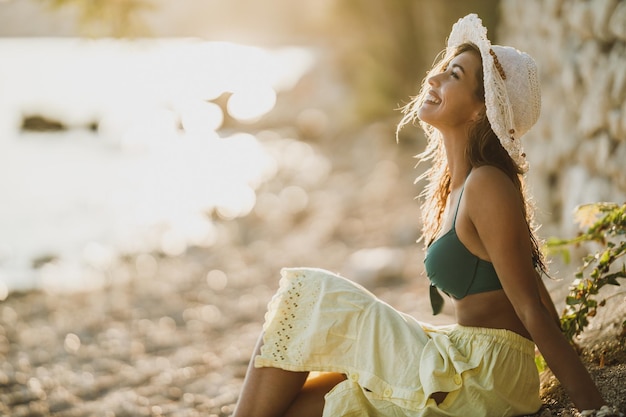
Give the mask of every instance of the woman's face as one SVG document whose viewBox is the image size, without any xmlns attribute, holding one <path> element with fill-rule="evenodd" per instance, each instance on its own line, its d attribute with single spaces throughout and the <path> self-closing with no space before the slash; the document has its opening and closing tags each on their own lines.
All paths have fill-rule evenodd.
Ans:
<svg viewBox="0 0 626 417">
<path fill-rule="evenodd" d="M 480 56 L 475 51 L 465 51 L 454 57 L 443 71 L 428 78 L 429 90 L 424 101 L 419 110 L 418 116 L 422 121 L 427 123 L 444 133 L 456 129 L 465 129 L 476 120 L 484 109 L 484 103 L 476 96 L 479 89 L 479 83 L 477 74 L 482 74 Z"/>
</svg>

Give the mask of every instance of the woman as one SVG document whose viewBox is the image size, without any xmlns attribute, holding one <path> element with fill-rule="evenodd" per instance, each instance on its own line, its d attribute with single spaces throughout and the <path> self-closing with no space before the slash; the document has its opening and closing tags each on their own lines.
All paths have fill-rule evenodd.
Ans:
<svg viewBox="0 0 626 417">
<path fill-rule="evenodd" d="M 453 301 L 458 325 L 442 327 L 428 326 L 390 307 L 356 284 L 327 271 L 308 268 L 283 269 L 279 291 L 270 304 L 263 333 L 250 364 L 235 416 L 511 416 L 536 413 L 540 407 L 538 374 L 534 362 L 535 343 L 579 409 L 588 415 L 619 415 L 604 405 L 604 401 L 581 362 L 560 331 L 558 316 L 538 273 L 546 269 L 530 221 L 530 210 L 523 195 L 522 176 L 526 166 L 519 139 L 538 120 L 540 102 L 535 62 L 527 55 L 512 48 L 491 45 L 479 17 L 470 14 L 453 25 L 445 55 L 424 80 L 420 95 L 406 107 L 401 126 L 419 119 L 430 141 L 421 159 L 432 160 L 423 206 L 424 238 L 427 244 L 426 271 L 433 285 L 431 293 L 435 313 L 443 302 L 435 286 L 447 293 Z M 314 378 L 308 373 L 323 372 Z"/>
</svg>

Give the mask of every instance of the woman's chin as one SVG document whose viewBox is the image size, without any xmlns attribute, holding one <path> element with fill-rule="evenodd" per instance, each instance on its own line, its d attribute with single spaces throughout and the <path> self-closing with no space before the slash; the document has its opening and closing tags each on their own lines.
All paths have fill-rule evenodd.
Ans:
<svg viewBox="0 0 626 417">
<path fill-rule="evenodd" d="M 424 106 L 423 106 L 418 110 L 417 115 L 418 119 L 422 122 L 430 123 L 428 121 L 428 117 L 427 112 L 424 108 Z"/>
<path fill-rule="evenodd" d="M 429 117 L 428 111 L 426 111 L 422 108 L 419 109 L 417 116 L 419 120 L 419 121 L 435 127 L 434 122 L 435 122 L 432 117 Z"/>
</svg>

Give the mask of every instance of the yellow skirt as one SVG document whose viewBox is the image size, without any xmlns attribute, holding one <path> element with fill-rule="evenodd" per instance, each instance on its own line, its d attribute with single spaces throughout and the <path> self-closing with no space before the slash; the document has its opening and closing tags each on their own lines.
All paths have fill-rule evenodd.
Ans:
<svg viewBox="0 0 626 417">
<path fill-rule="evenodd" d="M 347 375 L 347 379 L 336 386 L 326 397 L 323 417 L 361 416 L 365 417 L 426 416 L 516 416 L 536 413 L 541 406 L 538 374 L 534 361 L 534 343 L 508 330 L 459 326 L 430 326 L 396 310 L 359 285 L 325 270 L 309 268 L 286 268 L 281 271 L 280 288 L 268 306 L 261 352 L 255 359 L 255 367 L 273 367 L 293 371 L 339 372 Z M 429 395 L 438 392 L 448 393 L 444 401 L 438 405 Z"/>
</svg>

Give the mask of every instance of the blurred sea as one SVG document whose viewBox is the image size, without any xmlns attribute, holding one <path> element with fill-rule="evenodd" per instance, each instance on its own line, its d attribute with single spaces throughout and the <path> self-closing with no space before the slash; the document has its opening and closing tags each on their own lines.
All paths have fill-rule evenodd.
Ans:
<svg viewBox="0 0 626 417">
<path fill-rule="evenodd" d="M 227 134 L 221 129 L 226 116 L 244 124 L 261 118 L 273 110 L 278 92 L 288 90 L 310 69 L 314 59 L 312 52 L 298 47 L 269 50 L 236 44 L 185 39 L 119 41 L 64 38 L 0 39 L 0 301 L 11 291 L 39 288 L 51 291 L 86 289 L 101 286 L 106 278 L 103 272 L 120 254 L 140 254 L 157 250 L 173 256 L 184 252 L 189 245 L 212 246 L 217 233 L 209 212 L 228 219 L 246 215 L 255 206 L 255 189 L 275 173 L 277 163 L 257 137 L 230 128 Z M 40 116 L 62 123 L 67 129 L 40 132 L 22 129 L 24 117 Z M 229 98 L 224 107 L 212 102 L 226 92 Z"/>
</svg>

